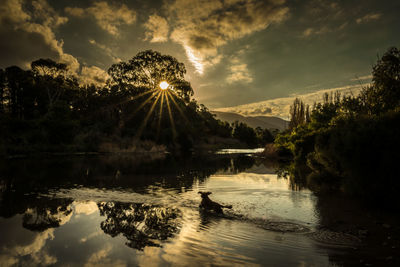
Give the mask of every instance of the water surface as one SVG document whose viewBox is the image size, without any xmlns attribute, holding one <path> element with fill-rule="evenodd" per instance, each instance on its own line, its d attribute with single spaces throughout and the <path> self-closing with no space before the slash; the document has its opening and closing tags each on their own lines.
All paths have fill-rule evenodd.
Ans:
<svg viewBox="0 0 400 267">
<path fill-rule="evenodd" d="M 287 180 L 276 175 L 274 169 L 250 156 L 224 154 L 188 159 L 177 159 L 161 156 L 104 156 L 9 160 L 1 163 L 0 242 L 0 265 L 102 265 L 123 266 L 208 265 L 225 266 L 240 265 L 295 266 L 318 266 L 341 265 L 343 257 L 358 248 L 362 240 L 357 235 L 321 229 L 323 212 L 317 197 L 308 190 L 294 191 Z M 234 206 L 222 215 L 204 212 L 198 208 L 200 201 L 199 191 L 211 191 L 211 200 Z"/>
</svg>

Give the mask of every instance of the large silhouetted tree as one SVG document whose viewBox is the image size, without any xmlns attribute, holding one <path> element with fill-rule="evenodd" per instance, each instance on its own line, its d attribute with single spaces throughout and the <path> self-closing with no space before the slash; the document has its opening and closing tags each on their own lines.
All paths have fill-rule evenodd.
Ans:
<svg viewBox="0 0 400 267">
<path fill-rule="evenodd" d="M 186 69 L 183 63 L 178 62 L 174 57 L 167 55 L 163 55 L 157 51 L 147 50 L 139 53 L 127 62 L 121 62 L 113 65 L 108 69 L 108 73 L 111 77 L 114 83 L 122 88 L 127 89 L 134 90 L 134 92 L 140 92 L 143 90 L 151 90 L 157 88 L 161 81 L 167 81 L 170 85 L 172 90 L 187 102 L 188 102 L 193 94 L 193 90 L 189 82 L 185 80 Z"/>
</svg>

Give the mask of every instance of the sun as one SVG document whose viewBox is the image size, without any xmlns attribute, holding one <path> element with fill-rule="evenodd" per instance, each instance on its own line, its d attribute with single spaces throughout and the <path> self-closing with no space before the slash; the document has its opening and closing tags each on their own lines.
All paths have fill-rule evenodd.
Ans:
<svg viewBox="0 0 400 267">
<path fill-rule="evenodd" d="M 169 85 L 166 81 L 162 81 L 159 85 L 162 90 L 166 90 L 167 89 Z"/>
</svg>

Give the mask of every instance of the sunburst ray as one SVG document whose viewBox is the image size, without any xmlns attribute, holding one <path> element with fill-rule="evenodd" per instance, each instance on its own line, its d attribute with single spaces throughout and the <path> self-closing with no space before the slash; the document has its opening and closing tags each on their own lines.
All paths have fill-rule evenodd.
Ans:
<svg viewBox="0 0 400 267">
<path fill-rule="evenodd" d="M 175 125 L 172 114 L 169 102 L 169 94 L 166 94 L 166 98 L 165 96 L 168 112 L 172 128 L 173 136 L 174 140 L 175 139 L 177 134 L 176 131 Z"/>
<path fill-rule="evenodd" d="M 138 140 L 140 137 L 143 131 L 146 126 L 149 119 L 154 110 L 156 105 L 162 94 L 160 93 L 158 93 L 158 94 L 148 113 L 147 112 L 146 116 L 142 122 L 142 123 L 139 128 L 136 134 L 135 135 L 134 140 Z"/>
<path fill-rule="evenodd" d="M 128 121 L 129 120 L 134 116 L 135 116 L 137 112 L 143 108 L 154 96 L 153 94 L 151 95 L 136 108 L 133 112 L 129 114 L 130 115 L 126 117 L 125 116 L 124 121 Z M 158 96 L 156 97 L 159 97 L 160 93 L 159 91 L 157 92 Z M 154 90 L 153 91 L 154 93 Z"/>
<path fill-rule="evenodd" d="M 157 128 L 157 138 L 156 136 L 157 140 L 159 137 L 161 125 L 162 118 L 163 106 L 164 99 L 165 93 L 165 91 L 162 91 L 161 96 L 160 105 L 159 118 Z"/>
<path fill-rule="evenodd" d="M 177 94 L 175 92 L 171 91 L 172 92 L 171 96 L 171 100 L 181 115 L 185 122 L 185 123 L 189 124 L 189 122 L 186 116 L 181 108 L 175 100 L 174 97 L 175 95 L 177 98 Z"/>
</svg>

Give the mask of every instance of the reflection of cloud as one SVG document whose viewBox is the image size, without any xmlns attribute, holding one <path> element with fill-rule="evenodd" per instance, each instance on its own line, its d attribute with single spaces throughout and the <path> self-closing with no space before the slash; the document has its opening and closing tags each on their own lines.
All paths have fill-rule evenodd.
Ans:
<svg viewBox="0 0 400 267">
<path fill-rule="evenodd" d="M 143 26 L 147 29 L 146 36 L 145 40 L 149 40 L 151 42 L 165 42 L 168 40 L 168 36 L 169 28 L 168 23 L 165 18 L 159 16 L 155 14 L 150 16 L 148 20 Z"/>
<path fill-rule="evenodd" d="M 103 231 L 99 230 L 99 231 L 94 232 L 85 237 L 81 238 L 79 241 L 80 243 L 84 243 L 93 238 L 103 234 Z"/>
<path fill-rule="evenodd" d="M 106 247 L 96 252 L 89 256 L 88 262 L 84 265 L 87 266 L 92 266 L 98 264 L 104 259 L 108 256 L 112 248 L 111 245 L 107 245 Z"/>
<path fill-rule="evenodd" d="M 46 243 L 48 239 L 54 239 L 54 229 L 48 229 L 42 232 L 25 232 L 28 230 L 22 230 L 18 228 L 8 229 L 10 231 L 16 230 L 14 234 L 14 241 L 10 244 L 3 245 L 2 250 L 7 254 L 0 255 L 0 262 L 6 266 L 17 265 L 26 265 L 29 263 L 24 261 L 21 257 L 30 256 L 29 265 L 49 265 L 57 263 L 57 258 L 48 254 L 48 253 L 44 248 Z M 19 244 L 14 244 L 15 240 L 19 240 Z"/>
<path fill-rule="evenodd" d="M 162 260 L 160 256 L 161 256 L 162 252 L 159 248 L 151 247 L 145 247 L 143 251 L 143 254 L 139 254 L 138 257 L 139 266 L 162 266 Z"/>
<path fill-rule="evenodd" d="M 295 98 L 299 98 L 306 104 L 312 105 L 315 102 L 322 102 L 322 95 L 325 93 L 332 93 L 338 91 L 343 95 L 353 94 L 356 95 L 358 94 L 362 87 L 368 85 L 368 83 L 364 84 L 358 85 L 353 85 L 342 87 L 330 89 L 324 89 L 311 93 L 299 95 L 295 95 L 288 97 L 272 99 L 264 101 L 242 105 L 232 107 L 222 108 L 215 109 L 215 111 L 227 112 L 231 112 L 236 113 L 247 116 L 248 115 L 266 115 L 267 112 L 269 116 L 276 116 L 285 119 L 287 119 L 289 115 L 289 110 Z M 260 113 L 256 113 L 256 111 L 261 111 Z"/>
<path fill-rule="evenodd" d="M 94 2 L 92 6 L 86 9 L 75 7 L 66 7 L 65 10 L 66 13 L 72 16 L 81 17 L 87 14 L 94 17 L 97 23 L 102 29 L 115 36 L 119 35 L 118 27 L 124 24 L 133 24 L 136 19 L 136 12 L 130 9 L 124 4 L 119 6 L 115 5 L 110 5 L 104 1 Z"/>
<path fill-rule="evenodd" d="M 86 267 L 93 266 L 114 266 L 118 267 L 123 266 L 127 266 L 127 264 L 120 260 L 112 260 L 108 257 L 110 253 L 112 250 L 112 246 L 108 244 L 102 249 L 90 255 L 87 262 L 83 265 Z"/>
<path fill-rule="evenodd" d="M 175 19 L 175 27 L 171 34 L 171 39 L 176 42 L 182 44 L 191 62 L 195 65 L 198 72 L 202 73 L 204 65 L 211 64 L 215 64 L 215 59 L 218 55 L 218 48 L 233 40 L 238 39 L 257 31 L 263 30 L 273 23 L 278 23 L 284 20 L 287 16 L 288 12 L 288 8 L 284 6 L 286 0 L 257 1 L 253 0 L 247 1 L 234 0 L 228 1 L 220 1 L 208 0 L 202 1 L 178 0 L 168 6 L 169 17 Z"/>
<path fill-rule="evenodd" d="M 382 14 L 380 13 L 372 13 L 368 14 L 362 17 L 356 19 L 357 24 L 359 24 L 366 23 L 371 21 L 378 20 L 381 18 Z"/>
<path fill-rule="evenodd" d="M 74 206 L 75 214 L 82 214 L 89 215 L 99 210 L 98 209 L 96 202 L 92 201 L 82 202 L 76 202 L 76 200 L 73 204 Z"/>
<path fill-rule="evenodd" d="M 53 239 L 54 237 L 54 229 L 48 229 L 44 231 L 37 234 L 34 238 L 32 243 L 24 246 L 17 245 L 12 249 L 15 254 L 21 256 L 23 256 L 38 253 L 44 246 L 48 238 L 49 239 Z"/>
</svg>

